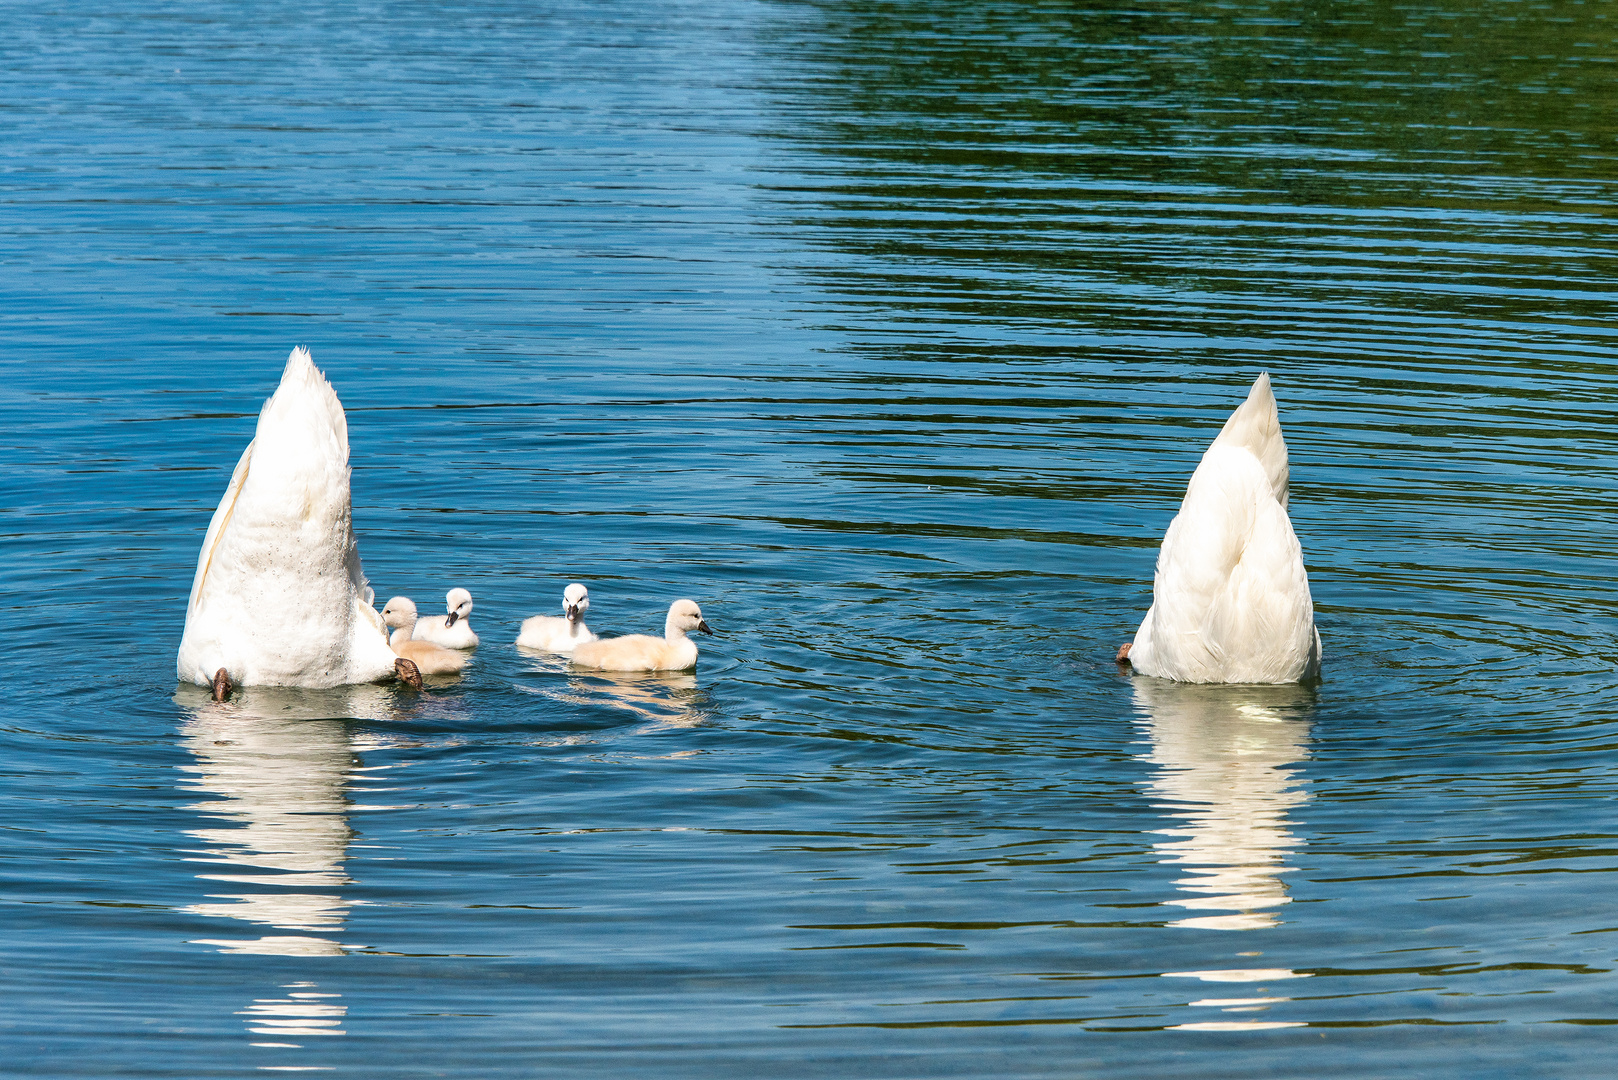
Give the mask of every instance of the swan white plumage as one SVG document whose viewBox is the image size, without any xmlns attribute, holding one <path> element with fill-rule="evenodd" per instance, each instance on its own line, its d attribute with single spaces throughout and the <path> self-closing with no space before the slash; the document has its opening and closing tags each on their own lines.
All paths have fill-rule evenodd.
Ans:
<svg viewBox="0 0 1618 1080">
<path fill-rule="evenodd" d="M 1152 605 L 1132 641 L 1118 652 L 1138 673 L 1192 683 L 1291 683 L 1319 675 L 1321 648 L 1301 547 L 1288 517 L 1288 458 L 1268 374 L 1257 378 L 1245 402 L 1233 412 L 1193 473 L 1179 511 L 1168 527 L 1156 564 Z"/>
<path fill-rule="evenodd" d="M 464 588 L 454 588 L 446 594 L 446 616 L 432 616 L 418 619 L 412 635 L 412 640 L 424 640 L 449 649 L 468 650 L 478 647 L 479 638 L 469 625 L 468 618 L 473 608 L 473 601 L 470 593 Z"/>
<path fill-rule="evenodd" d="M 260 413 L 254 437 L 243 453 L 203 540 L 175 669 L 180 680 L 214 687 L 217 697 L 233 684 L 326 687 L 389 680 L 399 670 L 363 573 L 352 525 L 348 436 L 342 405 L 305 347 L 292 350 L 279 385 Z"/>
<path fill-rule="evenodd" d="M 638 634 L 580 643 L 573 649 L 572 662 L 577 666 L 616 671 L 682 671 L 694 668 L 698 658 L 697 646 L 686 635 L 691 631 L 712 633 L 697 604 L 688 599 L 674 601 L 669 610 L 663 637 Z"/>
<path fill-rule="evenodd" d="M 563 602 L 564 617 L 536 615 L 523 621 L 516 644 L 524 648 L 561 653 L 572 653 L 578 644 L 599 639 L 583 622 L 583 616 L 590 606 L 587 588 L 581 583 L 571 583 L 564 589 Z"/>
<path fill-rule="evenodd" d="M 407 597 L 395 596 L 387 602 L 381 615 L 383 622 L 393 630 L 389 642 L 391 648 L 398 656 L 414 663 L 421 675 L 436 675 L 459 674 L 465 667 L 467 659 L 463 653 L 444 648 L 431 642 L 412 638 L 413 630 L 419 619 L 415 603 Z"/>
</svg>

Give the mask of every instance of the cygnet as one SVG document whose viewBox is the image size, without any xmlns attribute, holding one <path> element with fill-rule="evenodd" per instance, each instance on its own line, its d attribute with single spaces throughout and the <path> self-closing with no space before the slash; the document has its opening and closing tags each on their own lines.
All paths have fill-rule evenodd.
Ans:
<svg viewBox="0 0 1618 1080">
<path fill-rule="evenodd" d="M 462 653 L 446 649 L 427 641 L 412 640 L 411 635 L 418 618 L 416 606 L 408 597 L 396 596 L 388 601 L 382 613 L 383 623 L 394 630 L 388 642 L 396 655 L 414 662 L 421 675 L 439 675 L 458 674 L 464 669 L 467 659 Z"/>
<path fill-rule="evenodd" d="M 596 635 L 588 629 L 583 620 L 584 613 L 590 607 L 587 588 L 581 583 L 571 583 L 564 591 L 562 604 L 565 616 L 535 616 L 524 620 L 516 644 L 524 648 L 561 653 L 572 653 L 579 644 L 598 640 Z"/>
<path fill-rule="evenodd" d="M 664 636 L 634 635 L 584 642 L 577 645 L 572 654 L 572 662 L 578 666 L 617 671 L 680 671 L 694 668 L 698 658 L 697 646 L 686 635 L 693 630 L 711 634 L 698 605 L 689 599 L 681 599 L 672 604 L 667 617 Z"/>
<path fill-rule="evenodd" d="M 478 647 L 479 638 L 470 626 L 468 621 L 473 605 L 471 594 L 463 588 L 454 588 L 446 594 L 446 615 L 422 618 L 416 623 L 412 636 L 413 640 L 430 642 L 449 649 L 468 650 Z"/>
</svg>

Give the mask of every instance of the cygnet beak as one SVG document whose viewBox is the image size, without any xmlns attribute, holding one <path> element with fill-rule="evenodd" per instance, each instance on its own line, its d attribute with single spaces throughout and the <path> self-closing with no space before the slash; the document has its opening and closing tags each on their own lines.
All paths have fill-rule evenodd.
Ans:
<svg viewBox="0 0 1618 1080">
<path fill-rule="evenodd" d="M 700 620 L 696 630 L 702 633 L 711 635 L 714 633 L 705 620 Z"/>
<path fill-rule="evenodd" d="M 566 616 L 569 621 L 577 621 L 582 614 L 577 604 L 571 604 L 566 607 L 565 612 Z"/>
<path fill-rule="evenodd" d="M 447 618 L 446 627 L 453 627 L 459 616 L 457 612 L 452 611 L 448 613 Z"/>
</svg>

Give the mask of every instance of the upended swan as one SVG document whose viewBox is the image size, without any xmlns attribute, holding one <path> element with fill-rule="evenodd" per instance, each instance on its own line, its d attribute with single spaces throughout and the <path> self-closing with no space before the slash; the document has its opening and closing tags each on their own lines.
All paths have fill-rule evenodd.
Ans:
<svg viewBox="0 0 1618 1080">
<path fill-rule="evenodd" d="M 563 594 L 564 617 L 538 615 L 523 621 L 516 643 L 519 647 L 559 653 L 572 653 L 579 644 L 599 640 L 587 627 L 582 619 L 589 606 L 587 587 L 577 582 L 567 586 Z"/>
<path fill-rule="evenodd" d="M 412 677 L 411 665 L 397 663 L 362 569 L 352 525 L 348 436 L 342 405 L 305 347 L 292 349 L 277 390 L 262 407 L 254 437 L 242 454 L 203 540 L 176 663 L 178 679 L 213 688 L 216 699 L 228 696 L 233 684 L 326 687 Z"/>
<path fill-rule="evenodd" d="M 1152 605 L 1131 643 L 1120 648 L 1117 660 L 1130 664 L 1137 673 L 1191 683 L 1291 683 L 1319 675 L 1321 648 L 1301 548 L 1288 517 L 1288 459 L 1268 374 L 1263 372 L 1203 456 L 1188 485 L 1180 510 L 1168 527 L 1156 564 Z"/>
<path fill-rule="evenodd" d="M 691 630 L 712 634 L 697 604 L 688 599 L 674 601 L 669 610 L 663 637 L 638 634 L 579 643 L 573 650 L 571 660 L 577 666 L 616 671 L 680 671 L 694 668 L 698 658 L 697 646 L 687 635 Z"/>
<path fill-rule="evenodd" d="M 473 607 L 472 595 L 464 588 L 454 588 L 446 594 L 446 615 L 420 618 L 417 622 L 412 636 L 413 640 L 427 641 L 449 649 L 468 650 L 477 648 L 480 639 L 470 626 L 468 619 Z"/>
<path fill-rule="evenodd" d="M 428 641 L 412 640 L 412 632 L 418 620 L 417 606 L 408 597 L 396 596 L 387 601 L 381 616 L 384 623 L 393 630 L 389 642 L 391 648 L 399 657 L 412 661 L 422 675 L 437 675 L 458 674 L 465 668 L 468 658 L 461 652 L 447 649 Z"/>
</svg>

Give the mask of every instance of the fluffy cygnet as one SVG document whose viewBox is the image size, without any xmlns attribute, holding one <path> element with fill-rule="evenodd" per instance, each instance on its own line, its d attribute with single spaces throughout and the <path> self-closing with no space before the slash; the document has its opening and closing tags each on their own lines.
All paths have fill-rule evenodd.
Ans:
<svg viewBox="0 0 1618 1080">
<path fill-rule="evenodd" d="M 394 630 L 388 642 L 396 655 L 414 662 L 421 675 L 443 675 L 460 673 L 466 665 L 466 657 L 460 652 L 448 650 L 431 642 L 412 640 L 411 633 L 418 619 L 417 607 L 408 597 L 396 596 L 388 601 L 382 613 L 383 622 Z"/>
<path fill-rule="evenodd" d="M 446 615 L 422 618 L 417 621 L 412 636 L 412 640 L 429 642 L 451 649 L 468 650 L 478 647 L 479 639 L 467 621 L 474 606 L 471 595 L 466 589 L 456 588 L 446 594 Z"/>
<path fill-rule="evenodd" d="M 615 671 L 637 671 L 688 670 L 695 667 L 698 657 L 697 646 L 686 635 L 693 630 L 712 634 L 711 630 L 703 619 L 699 606 L 689 599 L 680 599 L 670 606 L 663 638 L 639 634 L 579 643 L 571 655 L 575 665 Z"/>
<path fill-rule="evenodd" d="M 572 653 L 579 644 L 598 640 L 596 635 L 588 629 L 583 620 L 584 612 L 590 607 L 587 588 L 578 582 L 566 586 L 563 596 L 564 617 L 548 616 L 535 616 L 524 620 L 516 644 L 524 648 L 561 653 Z"/>
</svg>

